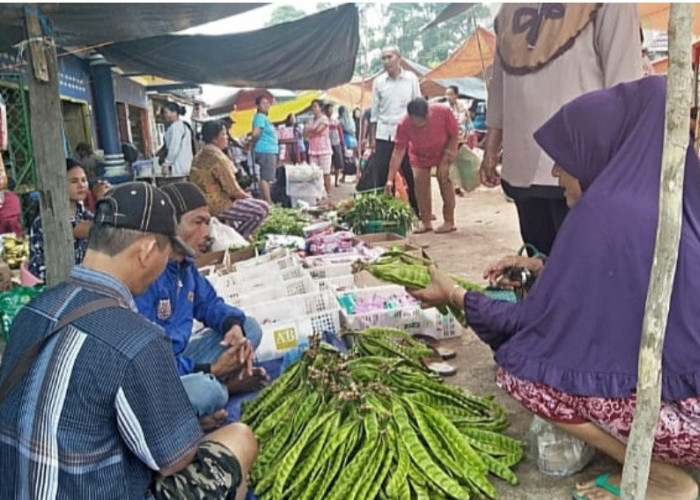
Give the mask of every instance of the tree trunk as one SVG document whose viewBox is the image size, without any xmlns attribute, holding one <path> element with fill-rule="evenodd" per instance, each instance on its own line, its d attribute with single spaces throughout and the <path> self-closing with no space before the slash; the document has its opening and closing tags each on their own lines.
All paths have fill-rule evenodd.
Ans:
<svg viewBox="0 0 700 500">
<path fill-rule="evenodd" d="M 632 428 L 626 452 L 622 481 L 622 500 L 640 500 L 645 499 L 655 432 L 661 400 L 661 373 L 662 351 L 670 304 L 670 299 L 675 275 L 681 231 L 685 162 L 688 146 L 688 115 L 691 103 L 692 89 L 690 58 L 693 13 L 694 5 L 672 3 L 670 7 L 669 30 L 669 64 L 665 124 L 666 128 L 662 161 L 659 206 L 659 215 L 653 263 L 645 310 L 639 358 L 636 409 Z"/>
<path fill-rule="evenodd" d="M 29 50 L 28 81 L 31 133 L 33 139 L 35 163 L 37 171 L 37 188 L 40 195 L 40 210 L 42 223 L 47 285 L 52 286 L 63 280 L 69 273 L 74 263 L 74 248 L 67 189 L 65 156 L 63 147 L 62 126 L 63 121 L 58 81 L 57 56 L 54 41 L 50 36 L 45 38 L 39 19 L 36 5 L 26 5 L 25 10 L 25 19 Z"/>
</svg>

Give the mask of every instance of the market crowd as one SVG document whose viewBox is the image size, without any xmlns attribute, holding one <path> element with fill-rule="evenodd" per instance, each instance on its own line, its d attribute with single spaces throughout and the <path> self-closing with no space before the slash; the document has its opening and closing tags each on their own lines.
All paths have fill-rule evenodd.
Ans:
<svg viewBox="0 0 700 500">
<path fill-rule="evenodd" d="M 269 375 L 252 363 L 263 332 L 255 320 L 221 299 L 195 265 L 195 257 L 207 248 L 210 219 L 215 216 L 246 237 L 267 217 L 277 173 L 279 146 L 276 130 L 268 117 L 270 101 L 260 96 L 252 126 L 250 150 L 259 180 L 259 199 L 240 186 L 226 121 L 205 123 L 199 145 L 176 104 L 166 106 L 162 115 L 168 123 L 161 171 L 170 181 L 158 187 L 140 181 L 111 186 L 96 181 L 91 149 L 83 145 L 65 165 L 76 265 L 67 280 L 39 295 L 19 312 L 12 326 L 0 369 L 0 498 L 245 498 L 247 476 L 258 452 L 255 436 L 246 425 L 226 422 L 229 396 L 262 388 Z M 470 327 L 495 351 L 496 384 L 533 413 L 623 463 L 636 401 L 637 360 L 658 215 L 666 81 L 660 76 L 641 77 L 639 23 L 636 4 L 567 4 L 557 16 L 542 17 L 539 31 L 514 30 L 514 18 L 532 13 L 526 5 L 504 4 L 496 20 L 499 44 L 489 88 L 485 152 L 480 174 L 484 186 L 500 186 L 516 204 L 522 239 L 536 249 L 530 257 L 505 257 L 485 271 L 485 278 L 502 284 L 507 269 L 522 268 L 535 283 L 517 304 L 464 289 L 433 267 L 431 285 L 411 292 L 427 306 L 449 305 L 463 310 Z M 469 112 L 459 105 L 457 88 L 448 89 L 447 105 L 429 103 L 421 97 L 416 77 L 401 68 L 399 51 L 391 46 L 382 52 L 385 71 L 375 82 L 367 137 L 359 137 L 360 113 L 342 108 L 334 121 L 333 108 L 317 100 L 312 106 L 313 116 L 300 133 L 298 154 L 323 170 L 325 191 L 329 193 L 333 171 L 340 172 L 345 148 L 366 141 L 372 156 L 366 167 L 370 185 L 396 197 L 402 189 L 421 222 L 417 232 L 454 232 L 455 188 L 447 173 L 468 133 Z M 662 399 L 647 496 L 650 500 L 695 500 L 699 487 L 683 467 L 700 467 L 700 328 L 695 300 L 700 294 L 700 166 L 689 137 L 683 196 L 683 225 L 663 356 Z M 620 476 L 608 474 L 572 488 L 573 499 L 616 498 Z M 32 221 L 30 272 L 41 280 L 45 274 L 41 218 Z M 443 223 L 434 229 L 429 187 L 434 166 L 443 203 Z M 2 191 L 3 227 L 16 231 L 16 203 L 10 191 Z M 204 328 L 193 336 L 195 320 Z"/>
</svg>

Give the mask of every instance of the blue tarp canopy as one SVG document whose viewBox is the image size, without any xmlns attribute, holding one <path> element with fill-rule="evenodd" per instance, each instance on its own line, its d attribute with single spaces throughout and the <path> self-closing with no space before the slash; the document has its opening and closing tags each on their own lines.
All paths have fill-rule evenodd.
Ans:
<svg viewBox="0 0 700 500">
<path fill-rule="evenodd" d="M 355 4 L 345 4 L 298 20 L 251 32 L 215 36 L 199 35 L 163 35 L 116 43 L 99 49 L 107 59 L 127 72 L 150 74 L 176 81 L 184 81 L 242 87 L 284 88 L 292 90 L 327 89 L 351 80 L 359 44 L 359 14 Z"/>
<path fill-rule="evenodd" d="M 176 32 L 198 25 L 228 17 L 265 5 L 264 3 L 96 3 L 36 3 L 38 10 L 57 40 L 59 47 L 78 47 L 137 39 L 145 35 L 152 36 Z M 6 51 L 14 45 L 26 39 L 24 14 L 25 8 L 32 9 L 31 4 L 13 3 L 0 3 L 0 52 Z"/>
</svg>

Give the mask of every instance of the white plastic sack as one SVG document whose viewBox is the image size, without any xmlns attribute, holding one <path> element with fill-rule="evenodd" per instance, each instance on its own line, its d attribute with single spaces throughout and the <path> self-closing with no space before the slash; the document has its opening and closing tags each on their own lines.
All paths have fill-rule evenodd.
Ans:
<svg viewBox="0 0 700 500">
<path fill-rule="evenodd" d="M 464 145 L 459 148 L 455 161 L 451 164 L 450 169 L 449 176 L 451 180 L 461 186 L 465 191 L 470 192 L 479 187 L 481 183 L 479 172 L 481 161 L 479 157 L 470 149 Z"/>
<path fill-rule="evenodd" d="M 287 183 L 308 182 L 312 182 L 318 179 L 323 179 L 323 174 L 322 170 L 319 166 L 304 163 L 304 164 L 291 165 L 287 164 L 284 165 Z"/>
<path fill-rule="evenodd" d="M 249 246 L 251 244 L 231 227 L 219 221 L 216 217 L 212 217 L 209 226 L 209 235 L 213 240 L 211 251 L 218 251 L 225 250 L 232 247 L 240 248 Z"/>
</svg>

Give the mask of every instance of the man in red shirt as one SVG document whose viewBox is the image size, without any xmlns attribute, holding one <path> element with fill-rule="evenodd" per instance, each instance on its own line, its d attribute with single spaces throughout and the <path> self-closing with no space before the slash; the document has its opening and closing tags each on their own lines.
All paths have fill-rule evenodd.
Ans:
<svg viewBox="0 0 700 500">
<path fill-rule="evenodd" d="M 431 167 L 437 167 L 437 178 L 443 203 L 443 211 L 444 223 L 434 231 L 438 233 L 448 233 L 456 230 L 454 218 L 455 202 L 455 194 L 449 176 L 449 166 L 454 160 L 457 152 L 458 138 L 458 124 L 451 110 L 446 105 L 430 104 L 423 98 L 414 98 L 407 106 L 408 115 L 403 118 L 398 126 L 395 138 L 395 146 L 390 163 L 388 179 L 385 189 L 390 196 L 394 186 L 394 179 L 407 150 L 415 181 L 415 191 L 422 223 L 420 228 L 413 232 L 418 234 L 432 231 Z"/>
</svg>

